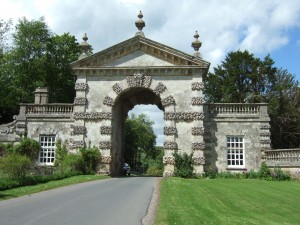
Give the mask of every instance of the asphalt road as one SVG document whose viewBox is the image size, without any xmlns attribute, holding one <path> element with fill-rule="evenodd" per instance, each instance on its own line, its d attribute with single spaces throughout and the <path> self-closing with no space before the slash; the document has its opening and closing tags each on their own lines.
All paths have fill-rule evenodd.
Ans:
<svg viewBox="0 0 300 225">
<path fill-rule="evenodd" d="M 115 178 L 91 182 L 65 187 L 18 198 L 2 201 L 0 201 L 0 224 L 3 225 L 140 225 L 142 219 L 146 214 L 152 196 L 153 188 L 157 178 L 149 177 L 126 177 L 122 178 Z"/>
</svg>

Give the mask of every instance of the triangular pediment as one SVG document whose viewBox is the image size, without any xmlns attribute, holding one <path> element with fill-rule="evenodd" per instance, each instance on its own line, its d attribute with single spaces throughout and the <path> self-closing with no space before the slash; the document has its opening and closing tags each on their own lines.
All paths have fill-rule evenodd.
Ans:
<svg viewBox="0 0 300 225">
<path fill-rule="evenodd" d="M 136 36 L 132 38 L 104 50 L 70 64 L 73 69 L 79 68 L 116 67 L 157 67 L 180 66 L 199 66 L 208 69 L 209 63 L 201 59 L 164 45 L 141 36 Z"/>
<path fill-rule="evenodd" d="M 102 65 L 102 66 L 117 67 L 136 67 L 143 66 L 141 67 L 148 66 L 146 67 L 153 66 L 175 66 L 175 64 L 170 62 L 166 60 L 163 60 L 152 55 L 148 54 L 142 50 L 136 50 L 134 51 L 121 57 L 117 58 Z"/>
</svg>

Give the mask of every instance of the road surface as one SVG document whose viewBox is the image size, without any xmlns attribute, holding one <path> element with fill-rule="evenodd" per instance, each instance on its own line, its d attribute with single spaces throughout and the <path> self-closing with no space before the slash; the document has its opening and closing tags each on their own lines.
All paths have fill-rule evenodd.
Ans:
<svg viewBox="0 0 300 225">
<path fill-rule="evenodd" d="M 64 187 L 14 199 L 0 201 L 0 224 L 3 225 L 140 225 L 142 219 L 146 214 L 151 198 L 154 186 L 157 178 L 149 177 L 124 177 L 122 178 L 115 178 L 96 181 Z"/>
</svg>

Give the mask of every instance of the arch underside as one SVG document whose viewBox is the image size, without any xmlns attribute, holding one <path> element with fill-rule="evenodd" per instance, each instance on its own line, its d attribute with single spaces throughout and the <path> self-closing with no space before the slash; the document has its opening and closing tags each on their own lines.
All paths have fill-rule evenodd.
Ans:
<svg viewBox="0 0 300 225">
<path fill-rule="evenodd" d="M 124 128 L 125 120 L 128 115 L 128 112 L 132 109 L 137 105 L 144 104 L 149 105 L 147 104 L 156 105 L 160 110 L 164 111 L 164 107 L 162 105 L 160 97 L 151 90 L 147 88 L 137 87 L 133 87 L 125 91 L 116 98 L 115 103 L 112 108 L 112 147 L 111 154 L 112 158 L 111 167 L 111 175 L 119 175 L 121 171 L 124 160 L 125 153 L 124 140 Z"/>
</svg>

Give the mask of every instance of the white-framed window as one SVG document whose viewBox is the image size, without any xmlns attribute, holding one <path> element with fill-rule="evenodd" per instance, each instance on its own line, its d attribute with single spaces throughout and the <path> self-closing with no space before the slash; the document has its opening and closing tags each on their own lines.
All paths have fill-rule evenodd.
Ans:
<svg viewBox="0 0 300 225">
<path fill-rule="evenodd" d="M 55 154 L 55 146 L 56 148 L 55 141 L 55 135 L 41 135 L 40 138 L 41 151 L 40 152 L 38 162 L 39 160 L 39 164 L 48 165 L 52 165 L 54 164 Z"/>
<path fill-rule="evenodd" d="M 227 163 L 229 168 L 244 168 L 245 166 L 245 155 L 244 144 L 244 140 L 243 136 L 227 136 Z"/>
</svg>

